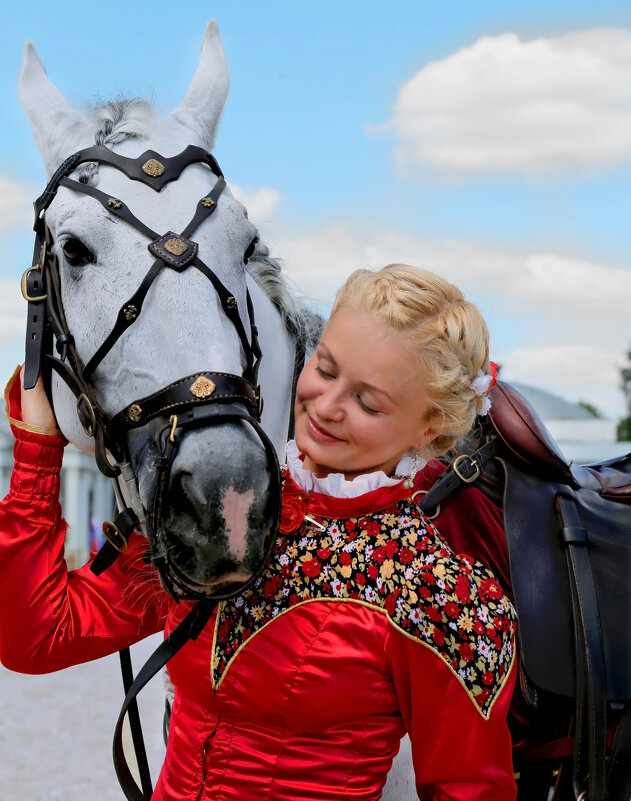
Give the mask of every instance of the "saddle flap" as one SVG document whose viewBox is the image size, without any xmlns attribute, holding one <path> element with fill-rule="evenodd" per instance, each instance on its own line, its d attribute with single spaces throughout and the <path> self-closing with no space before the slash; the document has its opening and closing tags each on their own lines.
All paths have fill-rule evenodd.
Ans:
<svg viewBox="0 0 631 801">
<path fill-rule="evenodd" d="M 535 410 L 523 396 L 511 385 L 498 381 L 491 391 L 490 397 L 492 404 L 488 417 L 510 456 L 509 461 L 514 462 L 527 473 L 551 480 L 574 486 L 575 482 L 570 468 L 564 457 Z"/>
<path fill-rule="evenodd" d="M 575 661 L 571 591 L 565 552 L 559 536 L 560 525 L 555 508 L 555 496 L 564 488 L 561 483 L 540 481 L 501 460 L 506 474 L 504 513 L 511 573 L 524 667 L 529 679 L 540 689 L 569 697 L 575 696 Z M 602 630 L 606 664 L 607 698 L 611 701 L 631 700 L 631 638 L 628 633 L 631 615 L 631 514 L 628 503 L 607 500 L 595 489 L 591 481 L 575 490 L 582 525 L 588 533 L 587 544 Z"/>
</svg>

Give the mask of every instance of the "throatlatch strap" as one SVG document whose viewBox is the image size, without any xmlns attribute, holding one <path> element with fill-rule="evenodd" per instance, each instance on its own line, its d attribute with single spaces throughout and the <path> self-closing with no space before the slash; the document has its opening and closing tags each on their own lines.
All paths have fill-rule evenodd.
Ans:
<svg viewBox="0 0 631 801">
<path fill-rule="evenodd" d="M 34 387 L 40 374 L 42 358 L 44 350 L 43 342 L 47 317 L 47 291 L 45 265 L 46 243 L 45 236 L 40 230 L 36 236 L 31 268 L 25 271 L 22 280 L 22 295 L 28 302 L 27 325 L 25 347 L 25 360 L 24 385 L 27 390 Z"/>
</svg>

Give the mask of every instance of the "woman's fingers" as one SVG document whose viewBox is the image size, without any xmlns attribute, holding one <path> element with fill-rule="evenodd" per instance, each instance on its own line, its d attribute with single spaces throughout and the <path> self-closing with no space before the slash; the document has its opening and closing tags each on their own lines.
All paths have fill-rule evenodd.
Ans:
<svg viewBox="0 0 631 801">
<path fill-rule="evenodd" d="M 20 371 L 22 416 L 23 422 L 34 426 L 51 429 L 57 428 L 57 423 L 45 391 L 41 377 L 38 380 L 34 388 L 27 390 L 24 389 L 24 365 Z"/>
</svg>

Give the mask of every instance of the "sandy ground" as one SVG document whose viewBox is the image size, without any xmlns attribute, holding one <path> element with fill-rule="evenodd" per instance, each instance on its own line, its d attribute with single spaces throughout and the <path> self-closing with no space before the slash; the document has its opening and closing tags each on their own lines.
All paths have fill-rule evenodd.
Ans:
<svg viewBox="0 0 631 801">
<path fill-rule="evenodd" d="M 8 801 L 122 801 L 123 797 L 112 764 L 112 736 L 124 694 L 122 687 L 118 654 L 103 659 L 44 676 L 28 676 L 10 672 L 0 666 L 0 800 Z M 139 702 L 152 778 L 155 783 L 164 754 L 162 735 L 162 717 L 164 694 L 162 677 L 158 674 L 140 694 Z M 136 673 L 162 639 L 157 634 L 132 648 L 132 659 Z"/>
</svg>

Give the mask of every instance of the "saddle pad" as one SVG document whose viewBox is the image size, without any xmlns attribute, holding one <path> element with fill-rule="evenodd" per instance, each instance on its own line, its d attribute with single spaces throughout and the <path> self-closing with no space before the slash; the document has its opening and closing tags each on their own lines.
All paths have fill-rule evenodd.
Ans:
<svg viewBox="0 0 631 801">
<path fill-rule="evenodd" d="M 506 474 L 504 510 L 511 573 L 524 667 L 528 678 L 540 689 L 570 697 L 575 696 L 575 661 L 571 591 L 565 552 L 559 536 L 560 526 L 555 507 L 555 495 L 567 491 L 562 484 L 538 480 L 500 459 Z M 631 700 L 631 504 L 603 498 L 595 488 L 598 484 L 576 470 L 576 478 L 583 486 L 575 490 L 582 524 L 588 533 L 588 546 L 603 634 L 607 683 L 607 698 L 611 701 Z"/>
</svg>

